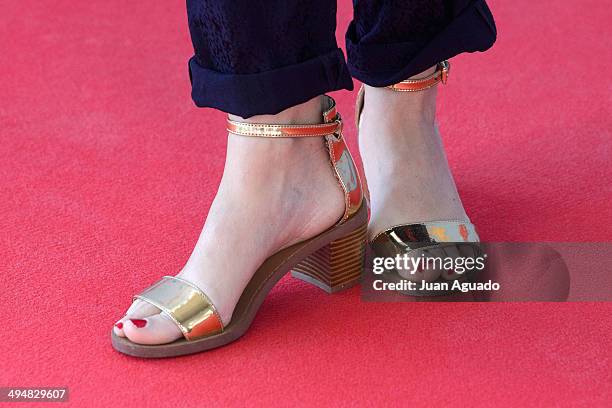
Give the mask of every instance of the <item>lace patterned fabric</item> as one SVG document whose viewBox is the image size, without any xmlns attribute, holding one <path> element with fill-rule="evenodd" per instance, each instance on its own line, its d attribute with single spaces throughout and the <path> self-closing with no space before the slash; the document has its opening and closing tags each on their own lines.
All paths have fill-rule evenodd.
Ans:
<svg viewBox="0 0 612 408">
<path fill-rule="evenodd" d="M 336 42 L 336 2 L 332 0 L 269 0 L 258 2 L 243 0 L 187 0 L 188 22 L 195 53 L 189 64 L 192 83 L 192 96 L 196 105 L 212 107 L 244 117 L 260 114 L 273 114 L 326 92 L 342 89 L 352 89 L 352 76 L 372 86 L 385 86 L 405 79 L 459 53 L 487 50 L 497 38 L 494 20 L 484 0 L 354 0 L 354 19 L 349 26 L 346 35 L 348 65 Z"/>
<path fill-rule="evenodd" d="M 187 0 L 189 27 L 197 61 L 201 66 L 224 73 L 245 74 L 262 72 L 300 63 L 337 49 L 335 36 L 336 22 L 336 1 L 326 0 L 297 1 L 293 0 L 268 0 L 257 2 L 250 0 Z"/>
</svg>

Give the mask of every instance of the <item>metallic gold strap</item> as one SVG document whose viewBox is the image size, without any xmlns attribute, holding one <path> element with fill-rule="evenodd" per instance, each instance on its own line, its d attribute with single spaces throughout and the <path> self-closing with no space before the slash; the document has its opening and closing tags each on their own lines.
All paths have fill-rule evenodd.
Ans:
<svg viewBox="0 0 612 408">
<path fill-rule="evenodd" d="M 134 298 L 139 299 L 155 306 L 172 319 L 178 326 L 187 340 L 192 340 L 218 333 L 223 331 L 223 325 L 220 317 L 215 307 L 205 294 L 193 284 L 181 278 L 172 276 L 164 276 L 162 279 Z"/>
<path fill-rule="evenodd" d="M 341 122 L 339 118 L 335 121 L 330 123 L 326 123 L 315 125 L 281 125 L 261 124 L 238 122 L 227 119 L 227 131 L 232 134 L 244 136 L 269 137 L 285 138 L 288 137 L 320 137 L 336 133 L 341 129 Z"/>
<path fill-rule="evenodd" d="M 424 267 L 425 263 L 421 264 L 420 274 L 415 274 L 415 270 L 409 270 L 405 268 L 394 268 L 397 277 L 417 282 L 427 281 L 432 282 L 460 279 L 464 280 L 468 277 L 461 277 L 462 272 L 475 273 L 474 267 L 469 265 L 465 259 L 471 259 L 475 263 L 475 258 L 481 256 L 482 250 L 474 225 L 466 221 L 435 221 L 429 222 L 399 225 L 389 228 L 375 236 L 370 242 L 370 246 L 375 257 L 394 258 L 407 256 L 414 259 L 422 258 L 428 260 L 433 258 L 433 265 L 426 261 L 429 266 Z M 448 268 L 447 258 L 457 259 L 464 258 L 462 265 L 464 270 L 460 272 Z M 440 262 L 440 266 L 436 267 L 436 262 Z"/>
<path fill-rule="evenodd" d="M 399 225 L 389 228 L 384 231 L 377 234 L 371 241 L 374 244 L 391 243 L 398 247 L 411 248 L 413 243 L 430 243 L 453 242 L 479 242 L 479 237 L 473 224 L 466 221 L 433 221 L 411 224 Z"/>
<path fill-rule="evenodd" d="M 321 137 L 334 134 L 339 135 L 342 130 L 342 123 L 340 115 L 337 112 L 335 102 L 330 96 L 324 96 L 328 109 L 323 112 L 323 123 L 319 124 L 299 125 L 267 124 L 249 123 L 227 120 L 227 131 L 232 134 L 244 136 L 267 137 L 277 138 L 296 137 Z"/>
<path fill-rule="evenodd" d="M 447 60 L 439 63 L 435 72 L 427 77 L 419 79 L 408 79 L 387 87 L 395 91 L 406 92 L 416 92 L 431 88 L 441 82 L 446 85 L 450 69 L 450 64 Z"/>
</svg>

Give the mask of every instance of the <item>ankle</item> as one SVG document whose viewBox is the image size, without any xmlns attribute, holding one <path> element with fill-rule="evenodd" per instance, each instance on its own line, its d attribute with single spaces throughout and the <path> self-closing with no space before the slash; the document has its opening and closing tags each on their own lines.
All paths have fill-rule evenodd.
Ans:
<svg viewBox="0 0 612 408">
<path fill-rule="evenodd" d="M 371 87 L 366 85 L 364 105 L 362 116 L 363 121 L 385 122 L 395 126 L 399 124 L 412 127 L 419 126 L 427 126 L 431 127 L 435 124 L 437 91 L 436 87 L 416 92 L 400 92 L 385 88 L 381 88 Z"/>
<path fill-rule="evenodd" d="M 323 139 L 318 137 L 293 138 L 289 137 L 268 138 L 237 135 L 230 133 L 228 139 L 227 163 L 231 162 L 233 167 L 267 169 L 279 173 L 290 171 L 295 168 L 299 168 L 308 163 L 312 166 L 326 165 L 329 160 Z M 230 114 L 228 119 L 239 122 L 278 125 L 300 125 L 319 124 L 323 122 L 322 112 L 323 114 L 325 98 L 318 96 L 306 102 L 294 106 L 274 115 L 257 115 L 246 119 Z"/>
<path fill-rule="evenodd" d="M 324 100 L 322 96 L 318 96 L 304 103 L 296 105 L 274 115 L 256 115 L 246 119 L 235 115 L 229 115 L 230 120 L 248 123 L 281 124 L 291 125 L 298 124 L 318 124 L 322 122 L 323 104 Z"/>
<path fill-rule="evenodd" d="M 437 90 L 436 86 L 426 89 L 414 92 L 402 91 L 395 91 L 385 87 L 372 87 L 365 84 L 365 91 L 366 97 L 363 112 L 363 116 L 375 116 L 380 121 L 389 122 L 392 126 L 396 123 L 402 123 L 408 126 L 426 126 L 433 127 L 435 123 Z M 412 79 L 416 80 L 425 78 L 433 74 L 438 69 L 437 65 L 407 79 Z"/>
<path fill-rule="evenodd" d="M 257 195 L 259 191 L 264 191 L 281 189 L 288 183 L 295 183 L 307 185 L 309 179 L 320 183 L 322 169 L 327 169 L 329 160 L 324 149 L 323 141 L 318 138 L 309 138 L 297 139 L 283 138 L 273 139 L 239 136 L 230 134 L 228 140 L 228 149 L 223 177 L 227 183 L 222 183 L 226 188 L 235 193 L 240 194 L 248 190 Z M 246 179 L 249 183 L 243 183 Z"/>
</svg>

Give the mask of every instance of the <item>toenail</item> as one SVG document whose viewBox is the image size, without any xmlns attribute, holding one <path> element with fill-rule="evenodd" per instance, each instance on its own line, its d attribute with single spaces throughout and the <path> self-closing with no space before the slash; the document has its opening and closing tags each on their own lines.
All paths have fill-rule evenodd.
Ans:
<svg viewBox="0 0 612 408">
<path fill-rule="evenodd" d="M 146 326 L 147 322 L 147 320 L 141 319 L 130 319 L 131 322 L 138 328 L 142 328 Z"/>
<path fill-rule="evenodd" d="M 123 323 L 121 322 L 117 322 L 115 325 L 116 328 L 121 329 L 123 328 Z"/>
</svg>

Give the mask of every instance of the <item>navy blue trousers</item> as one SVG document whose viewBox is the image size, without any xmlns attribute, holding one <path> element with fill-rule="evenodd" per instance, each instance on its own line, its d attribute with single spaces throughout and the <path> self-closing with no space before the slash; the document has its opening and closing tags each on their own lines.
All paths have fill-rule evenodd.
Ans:
<svg viewBox="0 0 612 408">
<path fill-rule="evenodd" d="M 347 60 L 336 42 L 336 2 L 332 0 L 187 0 L 188 22 L 195 53 L 189 62 L 193 101 L 200 107 L 211 107 L 246 118 L 258 114 L 273 114 L 327 92 L 343 89 L 353 90 L 352 77 L 372 86 L 380 87 L 395 83 L 421 72 L 441 61 L 464 52 L 485 51 L 496 41 L 496 29 L 492 14 L 484 0 L 353 0 L 354 17 L 346 33 Z"/>
</svg>

